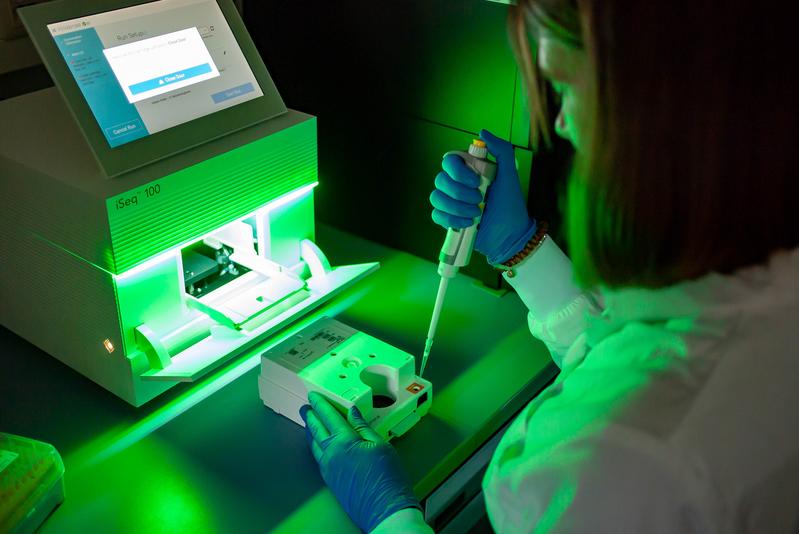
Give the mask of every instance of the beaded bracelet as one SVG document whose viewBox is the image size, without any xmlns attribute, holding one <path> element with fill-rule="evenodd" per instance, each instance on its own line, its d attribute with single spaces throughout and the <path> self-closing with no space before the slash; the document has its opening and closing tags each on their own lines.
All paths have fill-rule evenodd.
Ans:
<svg viewBox="0 0 799 534">
<path fill-rule="evenodd" d="M 540 221 L 536 232 L 520 251 L 509 259 L 496 267 L 501 270 L 505 271 L 506 276 L 510 278 L 516 276 L 512 268 L 533 253 L 543 242 L 547 238 L 548 224 L 546 221 Z"/>
</svg>

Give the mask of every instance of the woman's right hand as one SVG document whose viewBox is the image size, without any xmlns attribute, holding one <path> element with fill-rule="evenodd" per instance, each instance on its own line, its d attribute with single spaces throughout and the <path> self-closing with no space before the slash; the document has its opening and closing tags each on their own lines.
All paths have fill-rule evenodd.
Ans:
<svg viewBox="0 0 799 534">
<path fill-rule="evenodd" d="M 526 200 L 523 196 L 515 161 L 513 145 L 485 130 L 481 130 L 480 137 L 485 143 L 490 154 L 494 156 L 498 165 L 496 177 L 486 194 L 485 205 L 475 243 L 475 250 L 485 255 L 491 264 L 499 264 L 506 261 L 519 252 L 536 232 L 536 223 L 527 213 Z M 462 228 L 470 226 L 480 213 L 481 196 L 479 190 L 479 177 L 466 164 L 460 156 L 448 155 L 442 161 L 442 170 L 436 177 L 434 190 L 429 197 L 433 208 L 432 217 L 434 222 L 446 228 Z"/>
</svg>

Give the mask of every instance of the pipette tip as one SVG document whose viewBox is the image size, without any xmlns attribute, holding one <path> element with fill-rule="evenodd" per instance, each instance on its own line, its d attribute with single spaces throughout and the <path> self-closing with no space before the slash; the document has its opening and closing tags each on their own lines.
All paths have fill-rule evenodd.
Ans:
<svg viewBox="0 0 799 534">
<path fill-rule="evenodd" d="M 433 338 L 426 338 L 422 359 L 419 376 L 422 377 L 425 369 L 426 365 L 431 349 L 433 342 Z"/>
</svg>

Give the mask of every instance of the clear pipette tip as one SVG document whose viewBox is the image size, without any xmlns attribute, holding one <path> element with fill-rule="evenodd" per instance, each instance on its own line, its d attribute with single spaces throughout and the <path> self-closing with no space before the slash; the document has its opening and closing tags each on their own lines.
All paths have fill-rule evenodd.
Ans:
<svg viewBox="0 0 799 534">
<path fill-rule="evenodd" d="M 428 360 L 433 341 L 447 289 L 449 280 L 449 278 L 442 276 L 440 281 L 433 312 L 429 329 L 425 344 L 419 376 L 422 377 Z"/>
<path fill-rule="evenodd" d="M 419 376 L 422 377 L 425 369 L 426 365 L 431 349 L 433 342 L 433 338 L 426 338 Z"/>
</svg>

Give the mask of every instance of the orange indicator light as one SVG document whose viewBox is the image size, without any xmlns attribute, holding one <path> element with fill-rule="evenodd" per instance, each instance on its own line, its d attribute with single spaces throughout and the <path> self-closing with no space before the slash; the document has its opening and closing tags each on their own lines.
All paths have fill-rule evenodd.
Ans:
<svg viewBox="0 0 799 534">
<path fill-rule="evenodd" d="M 424 390 L 424 386 L 418 383 L 414 382 L 406 388 L 406 390 L 413 394 L 419 393 L 423 388 Z"/>
</svg>

